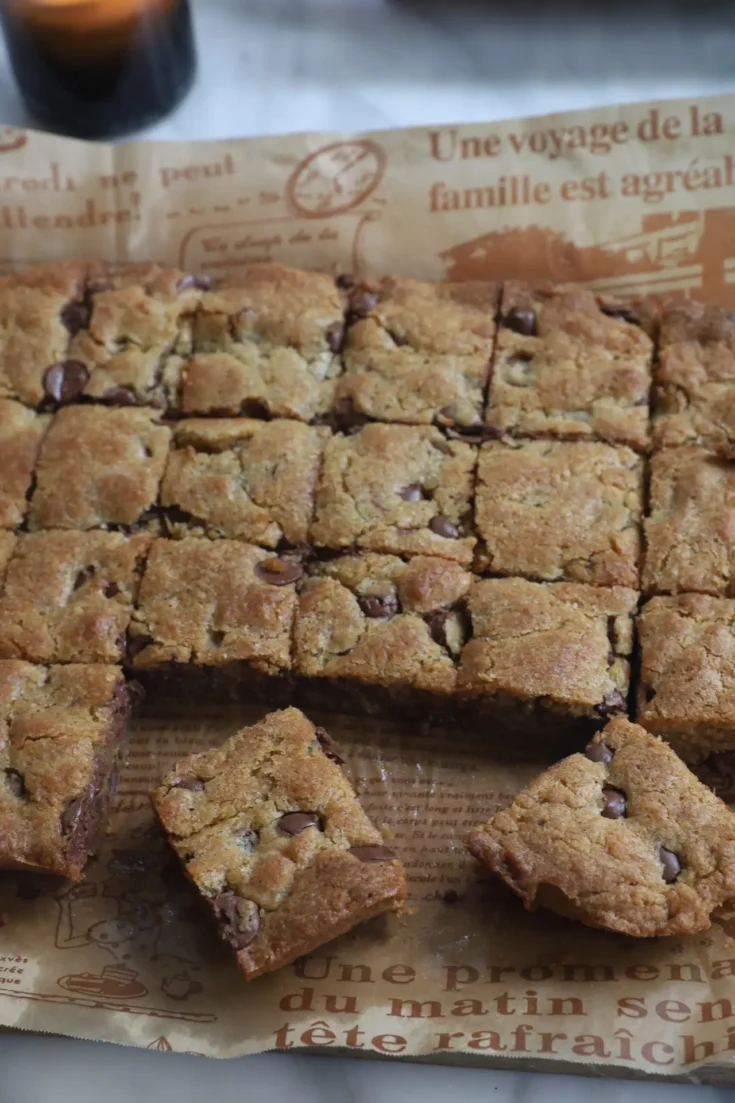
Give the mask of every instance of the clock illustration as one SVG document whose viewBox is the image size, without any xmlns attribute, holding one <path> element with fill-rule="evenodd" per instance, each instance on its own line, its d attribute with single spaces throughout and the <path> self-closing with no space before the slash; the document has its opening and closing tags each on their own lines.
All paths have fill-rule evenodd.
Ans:
<svg viewBox="0 0 735 1103">
<path fill-rule="evenodd" d="M 386 162 L 385 152 L 379 144 L 368 138 L 336 142 L 317 150 L 299 164 L 290 177 L 286 186 L 286 197 L 291 207 L 298 215 L 308 218 L 324 218 L 350 211 L 357 207 L 377 188 L 384 174 Z"/>
</svg>

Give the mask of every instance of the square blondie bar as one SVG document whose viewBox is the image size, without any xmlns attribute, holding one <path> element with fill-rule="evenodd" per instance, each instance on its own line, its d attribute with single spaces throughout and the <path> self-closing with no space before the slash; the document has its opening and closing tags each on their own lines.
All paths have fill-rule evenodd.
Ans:
<svg viewBox="0 0 735 1103">
<path fill-rule="evenodd" d="M 400 911 L 407 891 L 400 861 L 364 813 L 340 766 L 341 761 L 328 735 L 294 708 L 270 714 L 258 724 L 240 730 L 221 747 L 180 761 L 151 796 L 154 807 L 188 875 L 210 906 L 222 939 L 230 945 L 247 980 L 290 963 L 377 914 Z"/>
<path fill-rule="evenodd" d="M 33 488 L 37 462 L 42 442 L 51 422 L 50 416 L 40 414 L 16 401 L 0 399 L 0 528 L 14 529 L 23 524 L 28 508 L 28 501 Z"/>
</svg>

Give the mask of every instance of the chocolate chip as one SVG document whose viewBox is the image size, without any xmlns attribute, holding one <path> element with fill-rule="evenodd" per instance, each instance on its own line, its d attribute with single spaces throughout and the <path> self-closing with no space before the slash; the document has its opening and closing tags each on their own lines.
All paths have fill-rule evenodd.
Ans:
<svg viewBox="0 0 735 1103">
<path fill-rule="evenodd" d="M 605 315 L 611 318 L 627 322 L 631 324 L 640 325 L 640 318 L 630 307 L 617 303 L 606 303 L 600 305 L 601 312 Z"/>
<path fill-rule="evenodd" d="M 84 301 L 73 301 L 68 303 L 60 312 L 60 318 L 63 324 L 71 336 L 74 336 L 82 330 L 89 327 L 92 312 L 91 303 Z"/>
<path fill-rule="evenodd" d="M 221 936 L 235 949 L 243 949 L 252 943 L 257 935 L 261 925 L 259 911 L 257 905 L 253 902 L 240 897 L 233 892 L 226 892 L 217 896 L 212 903 L 216 915 L 221 925 Z"/>
<path fill-rule="evenodd" d="M 677 855 L 672 851 L 662 846 L 659 851 L 659 858 L 663 868 L 663 880 L 668 884 L 674 883 L 677 879 L 681 871 L 681 864 Z"/>
<path fill-rule="evenodd" d="M 134 406 L 138 405 L 138 399 L 133 389 L 126 386 L 116 386 L 109 389 L 103 394 L 102 399 L 103 403 L 113 406 Z"/>
<path fill-rule="evenodd" d="M 315 735 L 326 757 L 339 765 L 343 765 L 345 761 L 341 756 L 337 745 L 327 731 L 322 727 L 315 727 Z"/>
<path fill-rule="evenodd" d="M 349 306 L 351 315 L 356 319 L 364 319 L 378 306 L 378 299 L 376 295 L 367 291 L 357 291 L 351 296 Z"/>
<path fill-rule="evenodd" d="M 438 610 L 429 614 L 425 617 L 432 639 L 438 644 L 443 647 L 447 646 L 446 628 L 446 624 L 450 614 L 448 610 Z"/>
<path fill-rule="evenodd" d="M 395 594 L 389 594 L 384 596 L 374 595 L 364 595 L 358 596 L 358 603 L 362 611 L 368 618 L 377 619 L 388 619 L 399 613 L 399 605 L 398 600 Z"/>
<path fill-rule="evenodd" d="M 120 587 L 116 582 L 112 581 L 105 585 L 103 592 L 107 598 L 114 598 L 121 592 Z"/>
<path fill-rule="evenodd" d="M 76 798 L 69 803 L 61 816 L 60 824 L 62 836 L 72 835 L 82 821 L 83 815 L 83 802 L 81 798 Z"/>
<path fill-rule="evenodd" d="M 193 777 L 179 779 L 175 782 L 173 788 L 183 789 L 189 791 L 195 792 L 204 790 L 205 784 L 200 778 Z"/>
<path fill-rule="evenodd" d="M 73 360 L 67 360 L 53 364 L 47 368 L 43 377 L 43 384 L 46 395 L 58 403 L 62 404 L 71 402 L 80 396 L 89 378 L 89 372 L 85 365 L 79 361 Z"/>
<path fill-rule="evenodd" d="M 612 760 L 614 753 L 610 747 L 602 742 L 592 742 L 587 745 L 584 752 L 587 758 L 593 762 L 600 763 L 609 764 Z"/>
<path fill-rule="evenodd" d="M 441 514 L 435 516 L 430 520 L 429 525 L 430 530 L 438 535 L 448 539 L 455 539 L 459 537 L 459 528 Z"/>
<path fill-rule="evenodd" d="M 355 287 L 356 281 L 354 275 L 347 273 L 337 275 L 335 282 L 337 287 L 342 290 L 348 291 Z"/>
<path fill-rule="evenodd" d="M 345 330 L 342 323 L 337 322 L 330 325 L 327 329 L 325 334 L 327 343 L 332 352 L 336 353 L 340 352 L 343 346 Z"/>
<path fill-rule="evenodd" d="M 398 496 L 407 502 L 416 502 L 421 500 L 423 496 L 422 489 L 419 484 L 410 484 L 398 490 Z"/>
<path fill-rule="evenodd" d="M 27 796 L 27 792 L 24 781 L 23 775 L 18 771 L 11 767 L 7 767 L 4 772 L 7 787 L 14 796 L 21 798 Z"/>
<path fill-rule="evenodd" d="M 366 862 L 378 862 L 394 860 L 397 857 L 394 851 L 387 847 L 379 845 L 365 845 L 361 846 L 354 846 L 348 851 L 361 861 Z"/>
<path fill-rule="evenodd" d="M 356 432 L 369 422 L 369 418 L 356 410 L 352 399 L 344 397 L 338 400 L 335 406 L 334 415 L 336 424 L 339 430 L 347 434 L 351 434 Z"/>
<path fill-rule="evenodd" d="M 515 332 L 525 336 L 535 336 L 537 333 L 537 321 L 535 312 L 529 307 L 525 307 L 515 306 L 509 311 L 503 320 L 507 328 Z"/>
<path fill-rule="evenodd" d="M 73 590 L 76 591 L 95 576 L 96 572 L 96 568 L 92 565 L 87 565 L 78 572 L 73 584 Z"/>
<path fill-rule="evenodd" d="M 301 564 L 293 560 L 286 560 L 274 556 L 263 560 L 256 564 L 254 569 L 257 576 L 262 580 L 272 585 L 283 586 L 296 582 L 302 578 L 304 572 Z"/>
<path fill-rule="evenodd" d="M 627 800 L 625 795 L 621 790 L 608 786 L 602 788 L 603 806 L 601 814 L 603 817 L 615 820 L 622 819 L 627 817 Z"/>
<path fill-rule="evenodd" d="M 596 708 L 597 714 L 602 717 L 614 716 L 625 712 L 626 708 L 626 701 L 619 690 L 616 688 L 606 694 L 603 700 Z"/>
<path fill-rule="evenodd" d="M 249 853 L 253 851 L 258 842 L 258 835 L 253 829 L 244 829 L 238 833 L 237 838 L 238 845 L 245 851 Z"/>
<path fill-rule="evenodd" d="M 176 290 L 180 292 L 190 289 L 195 289 L 203 291 L 207 291 L 211 289 L 212 285 L 212 280 L 209 276 L 198 274 L 186 274 L 180 278 L 176 286 Z"/>
<path fill-rule="evenodd" d="M 315 812 L 302 812 L 299 811 L 283 814 L 278 823 L 278 830 L 283 834 L 290 836 L 294 836 L 301 833 L 308 828 L 315 826 L 322 830 L 321 821 L 319 815 Z"/>
</svg>

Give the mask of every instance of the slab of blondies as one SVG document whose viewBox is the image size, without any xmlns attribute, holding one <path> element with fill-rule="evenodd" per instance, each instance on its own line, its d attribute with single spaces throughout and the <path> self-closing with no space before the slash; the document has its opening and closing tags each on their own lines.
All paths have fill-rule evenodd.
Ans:
<svg viewBox="0 0 735 1103">
<path fill-rule="evenodd" d="M 241 729 L 219 748 L 181 760 L 152 794 L 154 807 L 189 876 L 211 908 L 221 937 L 232 947 L 247 980 L 277 969 L 375 916 L 401 910 L 406 893 L 402 864 L 364 813 L 341 768 L 341 760 L 329 736 L 292 707 L 269 715 L 257 725 Z"/>
</svg>

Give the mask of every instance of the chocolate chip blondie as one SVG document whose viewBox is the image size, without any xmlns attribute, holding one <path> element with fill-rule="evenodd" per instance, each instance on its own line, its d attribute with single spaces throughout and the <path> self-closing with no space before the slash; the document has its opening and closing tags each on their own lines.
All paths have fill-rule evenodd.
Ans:
<svg viewBox="0 0 735 1103">
<path fill-rule="evenodd" d="M 193 419 L 180 422 L 174 429 L 174 448 L 169 456 L 161 488 L 161 504 L 166 532 L 173 537 L 204 535 L 211 538 L 239 539 L 269 547 L 305 544 L 313 512 L 315 490 L 323 449 L 330 434 L 328 428 L 308 426 L 294 420 L 280 419 L 269 422 L 241 418 L 235 419 Z"/>
<path fill-rule="evenodd" d="M 378 914 L 400 911 L 407 891 L 401 863 L 363 812 L 340 767 L 341 761 L 328 735 L 294 708 L 268 715 L 262 722 L 237 732 L 220 748 L 182 760 L 151 795 L 154 807 L 189 876 L 210 906 L 221 937 L 230 945 L 247 980 L 275 970 Z"/>
<path fill-rule="evenodd" d="M 227 273 L 212 290 L 204 293 L 193 324 L 193 355 L 182 367 L 176 407 L 181 413 L 229 416 L 289 417 L 308 422 L 327 415 L 331 409 L 336 381 L 342 370 L 340 351 L 343 341 L 346 294 L 324 273 L 301 271 L 273 263 L 261 263 Z"/>
<path fill-rule="evenodd" d="M 132 697 L 119 667 L 108 665 L 39 666 L 13 660 L 0 662 L 0 869 L 30 869 L 78 880 L 104 825 Z"/>
<path fill-rule="evenodd" d="M 28 500 L 33 488 L 36 466 L 42 441 L 51 421 L 49 416 L 41 415 L 15 401 L 0 398 L 0 528 L 15 529 L 23 523 L 28 509 Z"/>
<path fill-rule="evenodd" d="M 662 448 L 694 443 L 728 457 L 735 457 L 735 312 L 712 305 L 688 300 L 668 305 L 662 315 L 658 361 L 655 376 L 653 432 L 654 448 Z"/>
<path fill-rule="evenodd" d="M 698 762 L 715 752 L 735 749 L 735 601 L 701 594 L 687 593 L 672 597 L 654 597 L 643 606 L 637 624 L 640 647 L 640 678 L 637 690 L 637 720 L 647 729 L 665 738 L 686 761 Z"/>
<path fill-rule="evenodd" d="M 482 573 L 527 577 L 532 579 L 580 581 L 596 585 L 638 586 L 643 504 L 643 461 L 632 450 L 596 442 L 540 441 L 501 441 L 485 443 L 480 450 L 475 498 L 475 524 L 479 540 L 475 564 Z"/>
<path fill-rule="evenodd" d="M 626 713 L 630 681 L 630 660 L 633 644 L 633 618 L 637 605 L 637 592 L 621 587 L 604 588 L 572 583 L 536 583 L 517 579 L 475 579 L 468 592 L 469 638 L 461 652 L 457 683 L 458 695 L 471 705 L 470 715 L 475 725 L 482 720 L 488 733 L 497 732 L 493 745 L 502 748 L 504 740 L 516 733 L 523 737 L 513 744 L 514 753 L 548 754 L 577 747 L 597 729 L 600 719 Z"/>
<path fill-rule="evenodd" d="M 622 444 L 643 452 L 649 447 L 648 405 L 652 371 L 653 343 L 638 314 L 628 305 L 581 288 L 549 286 L 533 288 L 514 280 L 504 283 L 496 352 L 485 421 L 494 434 L 522 437 L 548 437 L 561 440 L 589 439 Z"/>
<path fill-rule="evenodd" d="M 693 934 L 710 927 L 712 913 L 735 897 L 735 817 L 721 800 L 701 784 L 666 744 L 625 719 L 613 719 L 582 753 L 575 754 L 545 771 L 487 824 L 474 830 L 468 838 L 469 852 L 520 896 L 528 910 L 541 905 L 585 924 L 639 937 Z"/>
<path fill-rule="evenodd" d="M 345 373 L 337 385 L 335 404 L 336 422 L 343 428 L 355 427 L 369 420 L 423 424 L 435 423 L 460 429 L 481 428 L 485 393 L 493 349 L 499 286 L 492 282 L 443 283 L 431 284 L 389 277 L 373 285 L 359 285 L 350 292 L 344 353 Z"/>
<path fill-rule="evenodd" d="M 389 554 L 411 554 L 434 555 L 464 563 L 471 562 L 475 541 L 472 525 L 472 492 L 477 450 L 463 441 L 449 440 L 435 427 L 371 423 L 352 434 L 334 436 L 327 444 L 316 496 L 315 518 L 310 530 L 310 540 L 318 546 L 338 551 L 355 546 Z"/>
<path fill-rule="evenodd" d="M 125 660 L 126 636 L 151 539 L 146 533 L 129 537 L 117 532 L 93 531 L 79 532 L 58 530 L 21 535 L 15 545 L 0 595 L 0 658 L 25 660 L 42 663 L 117 663 Z"/>
</svg>

